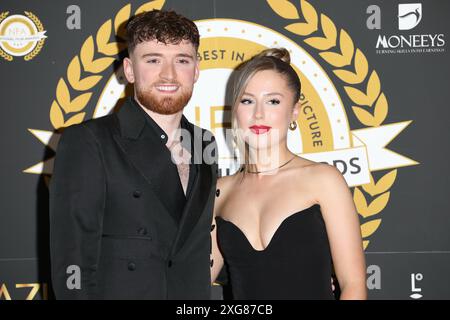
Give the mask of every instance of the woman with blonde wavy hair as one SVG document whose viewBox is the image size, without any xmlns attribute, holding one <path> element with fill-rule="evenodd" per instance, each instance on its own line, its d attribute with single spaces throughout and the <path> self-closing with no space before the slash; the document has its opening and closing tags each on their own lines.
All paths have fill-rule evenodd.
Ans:
<svg viewBox="0 0 450 320">
<path fill-rule="evenodd" d="M 330 281 L 334 268 L 341 292 L 340 299 L 366 299 L 365 272 L 365 262 L 358 218 L 350 191 L 341 173 L 333 166 L 308 160 L 292 153 L 287 146 L 288 129 L 296 130 L 300 103 L 301 84 L 297 74 L 290 64 L 289 52 L 284 48 L 264 50 L 238 68 L 232 94 L 232 127 L 242 164 L 237 173 L 218 180 L 212 230 L 212 246 L 211 279 L 213 283 L 223 266 L 227 268 L 234 299 L 333 299 L 334 295 Z"/>
</svg>

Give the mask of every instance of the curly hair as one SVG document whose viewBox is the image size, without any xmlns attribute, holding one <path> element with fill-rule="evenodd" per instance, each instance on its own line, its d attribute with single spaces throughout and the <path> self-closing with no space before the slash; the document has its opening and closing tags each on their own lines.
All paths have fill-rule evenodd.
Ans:
<svg viewBox="0 0 450 320">
<path fill-rule="evenodd" d="M 199 46 L 199 32 L 197 27 L 194 22 L 174 11 L 153 10 L 151 11 L 141 13 L 131 18 L 126 27 L 127 33 L 127 42 L 129 54 L 131 53 L 138 44 L 142 42 L 156 40 L 165 44 L 178 44 L 183 40 L 191 42 L 197 51 Z"/>
</svg>

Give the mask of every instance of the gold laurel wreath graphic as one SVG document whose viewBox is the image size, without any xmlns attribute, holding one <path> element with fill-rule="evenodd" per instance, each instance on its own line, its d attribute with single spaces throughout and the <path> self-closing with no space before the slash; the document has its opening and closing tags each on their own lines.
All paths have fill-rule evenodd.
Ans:
<svg viewBox="0 0 450 320">
<path fill-rule="evenodd" d="M 86 112 L 82 112 L 89 102 L 92 95 L 91 89 L 102 79 L 102 75 L 97 75 L 106 69 L 117 59 L 114 57 L 127 48 L 125 41 L 109 42 L 112 32 L 121 39 L 125 40 L 125 22 L 130 18 L 131 12 L 131 4 L 127 4 L 119 10 L 114 19 L 113 23 L 111 18 L 101 25 L 97 32 L 95 39 L 97 50 L 95 48 L 93 36 L 89 36 L 84 42 L 81 48 L 80 53 L 71 60 L 67 69 L 67 81 L 62 76 L 57 84 L 56 93 L 56 98 L 53 102 L 50 109 L 50 120 L 53 127 L 57 130 L 72 125 L 80 123 L 85 119 Z M 166 0 L 154 0 L 141 5 L 135 12 L 135 14 L 156 9 L 161 9 Z M 82 93 L 71 99 L 69 85 L 72 90 L 77 91 Z M 104 56 L 94 59 L 94 54 L 101 54 Z M 67 119 L 68 114 L 73 114 Z"/>
<path fill-rule="evenodd" d="M 8 61 L 12 61 L 13 59 L 13 57 L 5 52 L 0 48 L 0 56 L 6 60 Z M 0 22 L 6 18 L 9 14 L 9 12 L 2 12 L 4 13 L 0 13 Z"/>
<path fill-rule="evenodd" d="M 36 47 L 28 54 L 24 57 L 24 61 L 28 61 L 32 59 L 39 53 L 43 46 L 45 42 L 45 38 L 41 39 L 37 43 Z M 40 32 L 44 31 L 44 28 L 41 22 L 33 13 L 25 11 L 26 16 L 27 16 L 33 21 L 36 26 L 36 27 L 39 33 Z"/>
<path fill-rule="evenodd" d="M 286 0 L 266 0 L 274 12 L 285 19 L 298 21 L 285 26 L 285 29 L 297 35 L 304 37 L 303 41 L 313 48 L 319 51 L 319 55 L 330 65 L 334 68 L 333 73 L 346 84 L 343 88 L 351 100 L 355 104 L 352 109 L 357 119 L 365 126 L 374 127 L 380 126 L 386 118 L 388 113 L 388 105 L 385 95 L 381 90 L 380 80 L 375 69 L 371 72 L 366 85 L 362 90 L 355 87 L 355 85 L 361 86 L 369 74 L 369 67 L 367 59 L 360 49 L 355 47 L 350 35 L 343 29 L 338 30 L 332 20 L 324 14 L 320 13 L 320 28 L 319 24 L 319 15 L 313 6 L 305 0 L 300 0 L 300 10 L 292 3 Z M 371 183 L 361 186 L 364 190 L 372 196 L 378 196 L 369 203 L 359 188 L 354 187 L 354 201 L 358 212 L 364 220 L 381 212 L 387 204 L 390 193 L 386 191 L 393 185 L 396 177 L 396 169 L 388 173 L 375 183 L 371 175 Z M 381 219 L 373 219 L 360 225 L 363 238 L 367 238 L 375 232 L 381 223 Z M 365 250 L 368 245 L 369 241 L 364 239 L 363 244 Z M 301 20 L 299 12 L 304 16 Z M 350 68 L 350 70 L 344 69 L 344 67 Z M 312 36 L 313 33 L 320 34 Z M 336 51 L 331 51 L 334 47 Z M 370 109 L 374 109 L 371 114 Z"/>
<path fill-rule="evenodd" d="M 389 172 L 382 177 L 375 183 L 372 175 L 370 174 L 371 182 L 362 186 L 362 189 L 367 192 L 370 196 L 375 197 L 369 204 L 362 192 L 357 186 L 354 189 L 353 199 L 358 212 L 362 218 L 366 219 L 380 213 L 386 206 L 389 200 L 390 194 L 389 189 L 391 188 L 395 181 L 397 173 L 397 168 Z M 365 250 L 371 240 L 364 239 L 371 236 L 377 230 L 381 223 L 381 218 L 377 219 L 373 219 L 363 223 L 361 226 L 361 231 L 363 239 L 363 246 Z"/>
</svg>

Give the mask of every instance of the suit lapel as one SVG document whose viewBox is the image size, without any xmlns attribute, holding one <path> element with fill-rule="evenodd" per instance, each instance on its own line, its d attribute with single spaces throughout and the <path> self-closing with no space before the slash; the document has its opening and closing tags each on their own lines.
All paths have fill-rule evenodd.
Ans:
<svg viewBox="0 0 450 320">
<path fill-rule="evenodd" d="M 181 248 L 191 233 L 203 212 L 210 193 L 210 189 L 212 185 L 212 175 L 210 166 L 201 161 L 201 164 L 196 164 L 197 168 L 197 174 L 190 193 L 183 211 L 181 223 L 172 251 L 173 254 L 177 253 Z M 200 146 L 200 148 L 194 148 L 194 159 L 202 159 L 203 150 L 202 147 L 202 138 L 201 133 L 194 132 L 192 136 L 194 137 L 194 144 Z M 193 127 L 191 123 L 191 134 L 193 130 Z"/>
<path fill-rule="evenodd" d="M 114 137 L 116 141 L 120 146 L 129 160 L 150 185 L 157 198 L 177 225 L 180 223 L 180 214 L 183 209 L 186 200 L 183 193 L 175 165 L 171 161 L 167 161 L 170 157 L 170 153 L 166 147 L 159 141 L 155 140 L 155 137 L 148 133 L 145 116 L 131 101 L 127 101 L 123 106 L 117 115 L 120 123 L 121 134 Z M 169 183 L 153 183 L 156 181 L 162 181 L 161 177 Z"/>
<path fill-rule="evenodd" d="M 158 199 L 177 225 L 179 224 L 177 235 L 172 247 L 172 254 L 179 251 L 191 233 L 203 212 L 210 193 L 212 182 L 212 177 L 211 166 L 206 164 L 202 160 L 203 153 L 202 130 L 195 130 L 193 125 L 183 117 L 184 124 L 191 132 L 191 137 L 193 137 L 194 151 L 192 155 L 197 161 L 197 173 L 190 192 L 185 202 L 169 197 L 176 197 L 180 192 L 174 192 L 176 188 L 181 188 L 177 171 L 168 169 L 173 162 L 167 163 L 167 158 L 162 155 L 169 150 L 159 149 L 165 146 L 160 143 L 155 143 L 151 136 L 145 134 L 146 119 L 129 98 L 117 114 L 120 124 L 121 134 L 114 137 L 116 141 L 120 146 L 129 160 L 151 186 Z M 157 185 L 153 182 L 153 175 L 156 173 L 170 176 L 174 172 L 177 174 L 176 179 L 166 181 L 177 181 L 178 185 L 174 186 L 165 184 Z M 169 205 L 183 202 L 184 207 L 174 208 Z M 182 212 L 181 222 L 178 214 Z M 167 188 L 165 190 L 161 189 L 163 187 Z M 181 193 L 184 196 L 183 190 Z"/>
</svg>

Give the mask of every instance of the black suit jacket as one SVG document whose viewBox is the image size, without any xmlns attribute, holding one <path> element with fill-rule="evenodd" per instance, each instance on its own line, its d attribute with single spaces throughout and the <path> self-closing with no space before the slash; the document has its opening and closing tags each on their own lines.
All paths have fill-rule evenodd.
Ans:
<svg viewBox="0 0 450 320">
<path fill-rule="evenodd" d="M 171 179 L 165 185 L 155 185 L 155 176 L 172 172 L 166 167 L 174 164 L 160 162 L 161 143 L 156 143 L 146 130 L 146 119 L 139 107 L 128 99 L 118 113 L 85 122 L 65 129 L 58 146 L 53 175 L 50 186 L 50 231 L 52 282 L 57 299 L 210 299 L 210 231 L 217 174 L 217 166 L 214 158 L 205 159 L 201 157 L 216 147 L 211 134 L 183 120 L 193 134 L 194 148 L 193 156 L 196 160 L 203 159 L 202 164 L 197 164 L 195 177 L 182 207 L 177 207 L 176 194 L 170 190 L 179 190 L 181 184 L 171 185 Z M 81 289 L 68 289 L 67 281 L 74 283 L 66 269 L 73 264 L 81 269 Z M 211 141 L 203 141 L 202 137 L 205 132 Z"/>
</svg>

